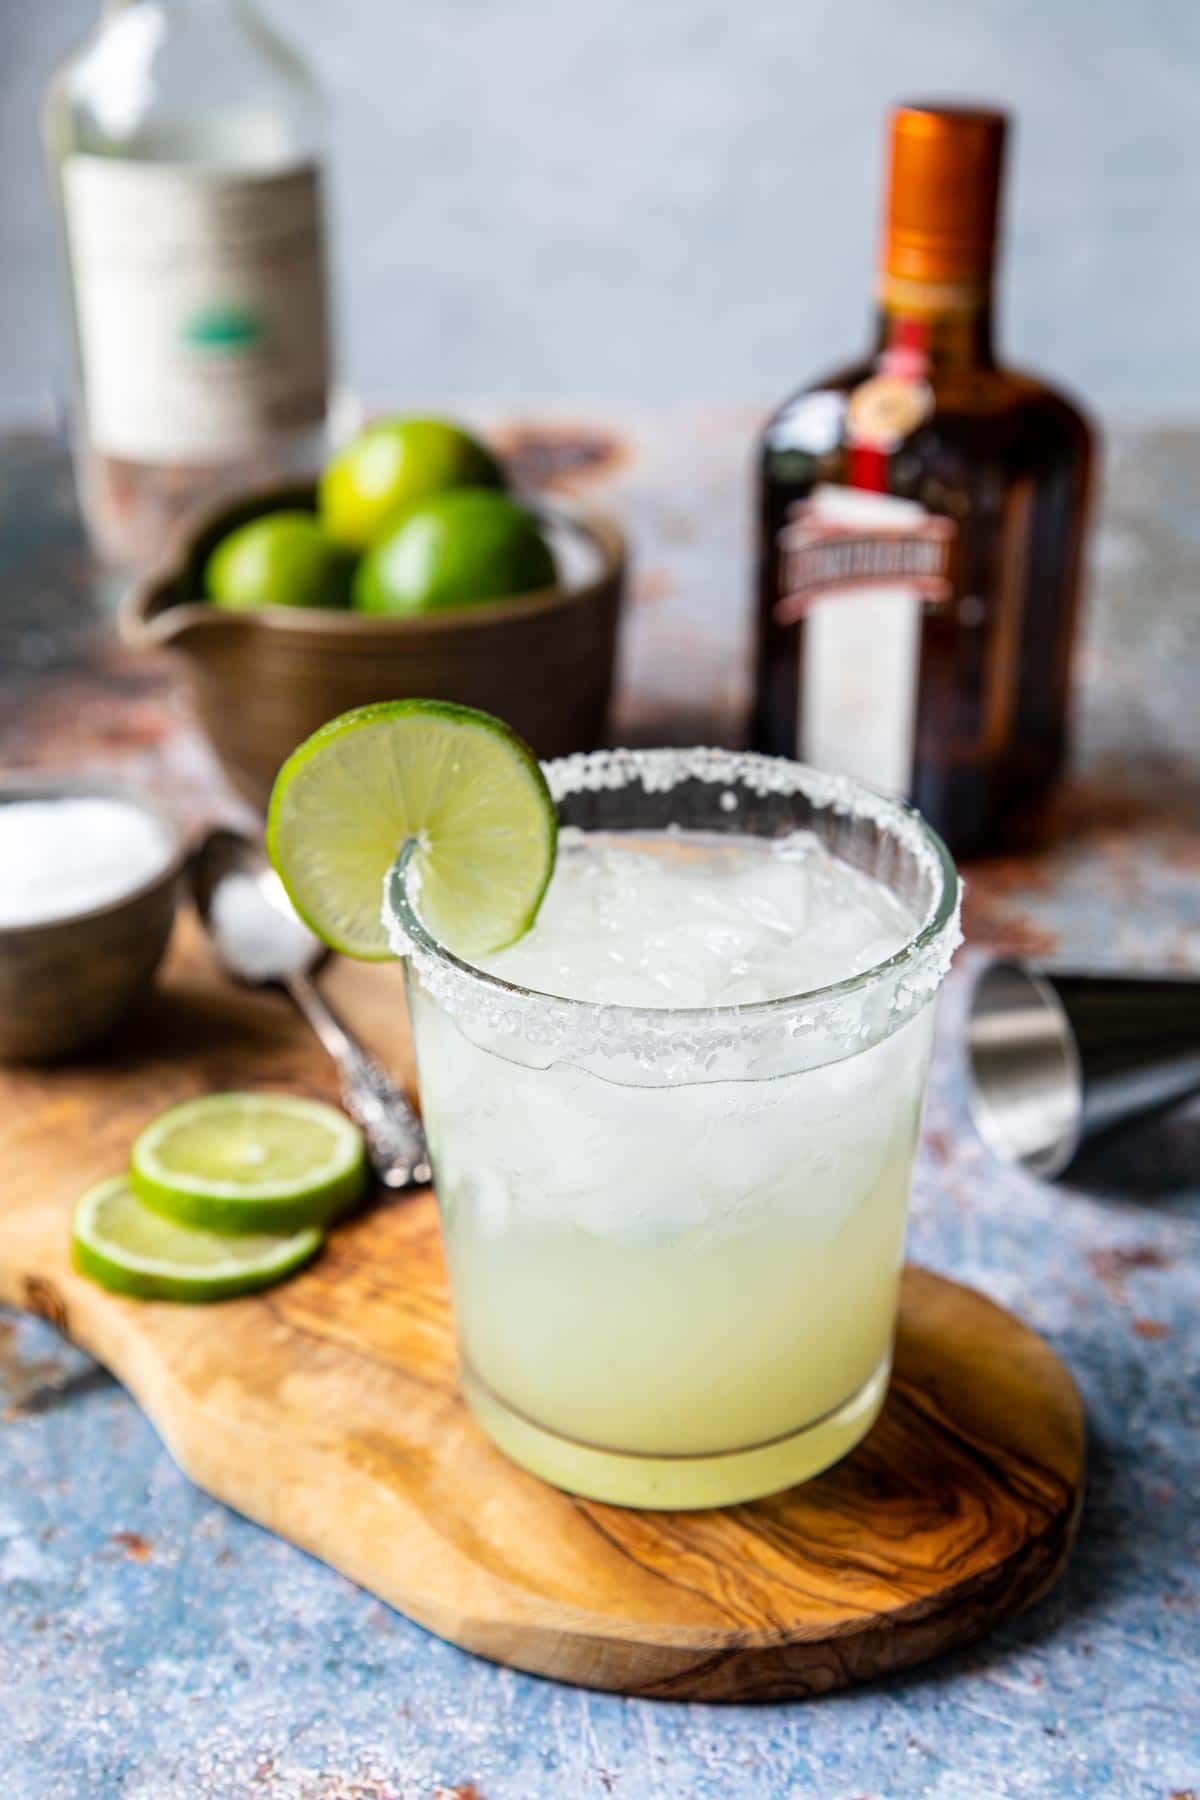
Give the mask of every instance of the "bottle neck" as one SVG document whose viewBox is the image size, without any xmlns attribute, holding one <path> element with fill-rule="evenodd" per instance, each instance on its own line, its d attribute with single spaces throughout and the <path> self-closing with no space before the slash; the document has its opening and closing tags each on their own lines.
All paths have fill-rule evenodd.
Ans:
<svg viewBox="0 0 1200 1800">
<path fill-rule="evenodd" d="M 990 278 L 942 285 L 898 280 L 884 275 L 879 289 L 874 355 L 876 360 L 901 359 L 922 363 L 932 372 L 994 367 L 992 284 Z"/>
</svg>

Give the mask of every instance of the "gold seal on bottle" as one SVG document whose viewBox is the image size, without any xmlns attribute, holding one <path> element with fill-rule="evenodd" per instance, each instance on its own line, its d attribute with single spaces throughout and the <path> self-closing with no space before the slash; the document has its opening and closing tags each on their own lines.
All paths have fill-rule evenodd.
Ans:
<svg viewBox="0 0 1200 1800">
<path fill-rule="evenodd" d="M 925 380 L 896 375 L 878 374 L 859 385 L 848 398 L 846 414 L 847 439 L 852 444 L 868 446 L 890 453 L 931 414 L 934 404 L 933 390 Z"/>
</svg>

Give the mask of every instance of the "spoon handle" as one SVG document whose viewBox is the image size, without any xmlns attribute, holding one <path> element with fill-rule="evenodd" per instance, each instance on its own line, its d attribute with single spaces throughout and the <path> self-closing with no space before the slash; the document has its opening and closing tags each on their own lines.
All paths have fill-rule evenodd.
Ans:
<svg viewBox="0 0 1200 1800">
<path fill-rule="evenodd" d="M 375 1177 L 387 1188 L 400 1189 L 429 1182 L 432 1176 L 422 1127 L 410 1104 L 377 1061 L 363 1047 L 306 975 L 295 975 L 286 980 L 287 990 L 340 1070 L 343 1105 L 363 1131 Z"/>
</svg>

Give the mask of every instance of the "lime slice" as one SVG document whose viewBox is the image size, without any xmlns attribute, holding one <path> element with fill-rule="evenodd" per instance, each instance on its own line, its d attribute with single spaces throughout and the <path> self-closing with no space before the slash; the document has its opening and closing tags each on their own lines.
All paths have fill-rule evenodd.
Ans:
<svg viewBox="0 0 1200 1800">
<path fill-rule="evenodd" d="M 314 1227 L 286 1235 L 266 1234 L 227 1236 L 179 1225 L 142 1206 L 124 1176 L 98 1182 L 81 1197 L 75 1208 L 72 1244 L 75 1267 L 112 1292 L 136 1297 L 181 1301 L 214 1301 L 251 1293 L 278 1282 L 309 1260 L 322 1245 L 322 1233 Z"/>
<path fill-rule="evenodd" d="M 180 1224 L 220 1233 L 287 1233 L 326 1223 L 344 1211 L 362 1194 L 367 1176 L 362 1133 L 333 1107 L 292 1095 L 251 1092 L 216 1094 L 183 1103 L 167 1110 L 142 1130 L 131 1150 L 130 1183 L 137 1197 L 153 1211 Z"/>
<path fill-rule="evenodd" d="M 422 920 L 440 942 L 467 959 L 492 953 L 521 937 L 532 924 L 554 867 L 557 830 L 554 806 L 541 769 L 529 748 L 502 722 L 485 713 L 442 701 L 405 700 L 364 707 L 332 720 L 298 748 L 280 770 L 271 799 L 267 837 L 268 852 L 297 910 L 309 926 L 331 947 L 364 960 L 384 960 L 391 954 L 382 917 L 384 880 L 406 843 L 414 839 Z"/>
</svg>

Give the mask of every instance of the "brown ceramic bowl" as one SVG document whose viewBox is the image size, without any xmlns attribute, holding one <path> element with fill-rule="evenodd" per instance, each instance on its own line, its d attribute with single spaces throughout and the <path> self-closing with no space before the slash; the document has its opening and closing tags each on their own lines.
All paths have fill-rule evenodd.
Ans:
<svg viewBox="0 0 1200 1800">
<path fill-rule="evenodd" d="M 479 707 L 503 717 L 544 758 L 595 747 L 603 742 L 611 693 L 625 562 L 623 535 L 611 519 L 557 505 L 534 504 L 556 552 L 563 579 L 557 589 L 426 617 L 392 619 L 339 610 L 277 607 L 245 612 L 221 611 L 204 599 L 203 568 L 209 554 L 224 534 L 264 512 L 315 505 L 314 484 L 263 489 L 203 514 L 183 533 L 166 565 L 126 595 L 120 624 L 125 641 L 144 647 L 171 646 L 186 658 L 199 715 L 233 784 L 254 805 L 264 810 L 279 766 L 296 745 L 330 718 L 354 706 L 394 698 L 430 696 Z"/>
<path fill-rule="evenodd" d="M 170 935 L 185 847 L 177 824 L 155 804 L 118 784 L 82 776 L 0 775 L 0 805 L 22 800 L 99 796 L 118 800 L 149 813 L 162 828 L 172 850 L 161 873 L 113 901 L 96 908 L 44 923 L 0 927 L 0 1062 L 38 1061 L 67 1056 L 95 1044 L 133 1008 L 150 986 Z"/>
</svg>

